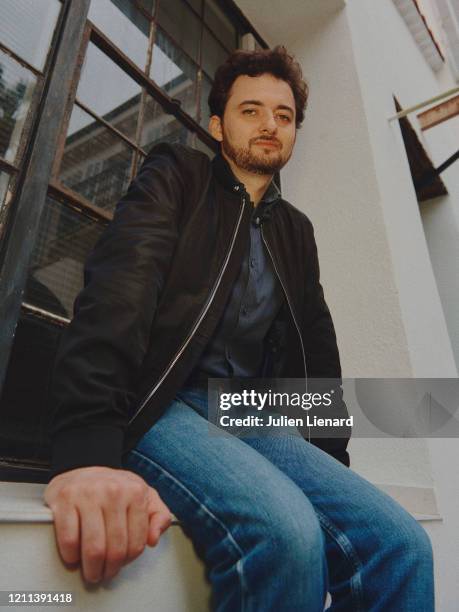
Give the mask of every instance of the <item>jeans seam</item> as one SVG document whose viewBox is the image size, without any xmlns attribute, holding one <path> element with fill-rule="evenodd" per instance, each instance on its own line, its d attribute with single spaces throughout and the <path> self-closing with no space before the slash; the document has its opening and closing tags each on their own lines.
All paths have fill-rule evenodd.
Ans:
<svg viewBox="0 0 459 612">
<path fill-rule="evenodd" d="M 189 489 L 167 470 L 162 466 L 141 452 L 137 449 L 133 449 L 131 453 L 138 456 L 144 461 L 153 465 L 170 479 L 191 499 L 195 502 L 204 513 L 226 533 L 226 536 L 236 550 L 238 557 L 235 567 L 239 579 L 241 595 L 241 612 L 245 612 L 245 600 L 244 593 L 249 594 L 245 578 L 243 564 L 243 558 L 244 554 L 241 548 L 228 528 L 221 520 L 210 511 L 208 507 L 197 498 Z"/>
<path fill-rule="evenodd" d="M 357 554 L 352 544 L 344 533 L 333 524 L 328 518 L 315 508 L 318 518 L 323 527 L 335 541 L 344 554 L 352 563 L 354 570 L 354 574 L 350 580 L 350 586 L 353 599 L 358 607 L 353 608 L 353 612 L 366 612 L 363 603 L 363 591 L 360 572 L 363 568 L 362 563 Z"/>
</svg>

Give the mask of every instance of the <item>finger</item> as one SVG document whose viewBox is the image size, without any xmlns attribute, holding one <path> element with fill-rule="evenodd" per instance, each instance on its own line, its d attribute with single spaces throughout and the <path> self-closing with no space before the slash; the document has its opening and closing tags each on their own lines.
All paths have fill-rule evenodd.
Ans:
<svg viewBox="0 0 459 612">
<path fill-rule="evenodd" d="M 149 546 L 155 546 L 157 543 L 161 535 L 170 525 L 172 521 L 172 515 L 168 507 L 162 501 L 157 492 L 153 489 L 150 490 L 149 509 L 149 525 L 148 538 L 147 542 Z"/>
<path fill-rule="evenodd" d="M 128 509 L 127 519 L 128 525 L 128 544 L 127 561 L 131 561 L 139 556 L 143 551 L 147 542 L 149 523 L 149 519 L 147 511 L 147 504 L 131 503 Z"/>
<path fill-rule="evenodd" d="M 150 522 L 147 543 L 150 546 L 156 546 L 159 540 L 161 535 L 166 531 L 171 524 L 171 519 L 170 514 L 156 513 L 150 517 Z"/>
<path fill-rule="evenodd" d="M 84 508 L 79 508 L 81 531 L 81 556 L 83 575 L 86 581 L 93 583 L 98 582 L 102 579 L 105 561 L 106 551 L 106 538 L 104 518 L 102 511 L 99 507 L 86 505 Z"/>
<path fill-rule="evenodd" d="M 72 564 L 80 562 L 80 521 L 78 513 L 74 506 L 66 505 L 59 505 L 53 510 L 55 531 L 59 552 L 65 563 Z"/>
<path fill-rule="evenodd" d="M 106 553 L 104 579 L 110 579 L 115 576 L 126 561 L 128 544 L 127 507 L 120 503 L 111 505 L 107 508 L 104 508 L 103 513 L 105 521 L 106 537 Z"/>
</svg>

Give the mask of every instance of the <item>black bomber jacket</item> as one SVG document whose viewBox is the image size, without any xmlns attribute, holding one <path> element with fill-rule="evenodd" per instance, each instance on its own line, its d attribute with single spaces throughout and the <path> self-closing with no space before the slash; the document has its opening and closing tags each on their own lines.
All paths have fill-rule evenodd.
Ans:
<svg viewBox="0 0 459 612">
<path fill-rule="evenodd" d="M 104 231 L 87 259 L 84 270 L 84 287 L 75 299 L 73 319 L 62 335 L 55 363 L 51 394 L 53 407 L 50 429 L 52 444 L 51 476 L 74 468 L 95 465 L 121 468 L 123 454 L 129 451 L 161 415 L 196 365 L 221 316 L 247 247 L 252 210 L 250 197 L 232 175 L 220 173 L 215 163 L 203 153 L 184 145 L 161 143 L 152 148 L 124 197 L 118 202 L 113 219 Z M 334 327 L 319 279 L 319 264 L 312 225 L 307 216 L 281 198 L 261 221 L 262 237 L 286 296 L 285 304 L 271 328 L 266 339 L 268 350 L 272 346 L 270 375 L 282 378 L 325 378 L 339 380 L 340 416 L 348 417 L 341 390 L 341 369 Z M 309 440 L 349 467 L 348 438 L 318 438 Z"/>
</svg>

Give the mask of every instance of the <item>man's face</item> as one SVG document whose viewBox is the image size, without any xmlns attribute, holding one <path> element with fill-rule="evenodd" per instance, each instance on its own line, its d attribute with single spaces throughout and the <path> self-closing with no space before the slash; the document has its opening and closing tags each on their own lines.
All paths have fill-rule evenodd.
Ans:
<svg viewBox="0 0 459 612">
<path fill-rule="evenodd" d="M 257 76 L 240 75 L 234 82 L 226 105 L 223 120 L 216 116 L 211 117 L 209 128 L 213 136 L 222 143 L 222 151 L 241 169 L 258 174 L 271 175 L 280 170 L 287 162 L 291 156 L 296 137 L 295 114 L 295 102 L 293 93 L 288 83 L 268 73 Z"/>
</svg>

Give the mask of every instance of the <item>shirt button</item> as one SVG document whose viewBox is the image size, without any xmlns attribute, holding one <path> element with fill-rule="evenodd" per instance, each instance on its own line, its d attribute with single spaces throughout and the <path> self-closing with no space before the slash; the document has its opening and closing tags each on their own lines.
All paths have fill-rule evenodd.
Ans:
<svg viewBox="0 0 459 612">
<path fill-rule="evenodd" d="M 252 257 L 250 260 L 250 267 L 253 268 L 255 267 L 255 261 Z"/>
<path fill-rule="evenodd" d="M 255 223 L 258 227 L 260 224 L 260 217 L 256 217 L 255 219 Z"/>
</svg>

